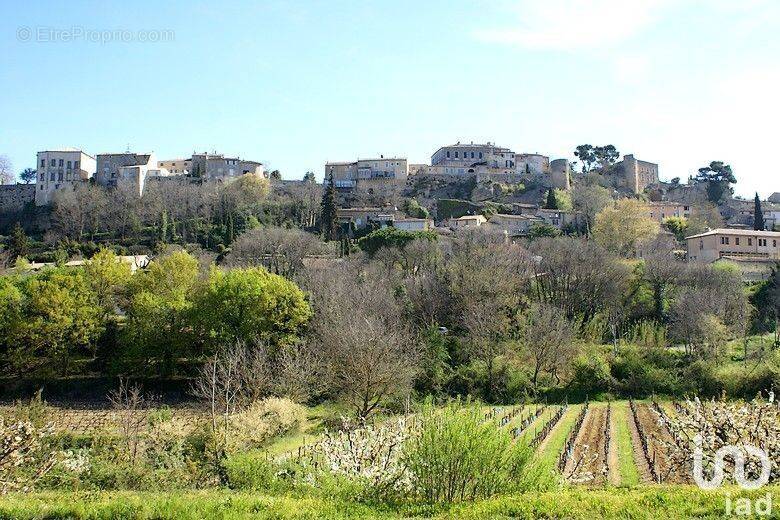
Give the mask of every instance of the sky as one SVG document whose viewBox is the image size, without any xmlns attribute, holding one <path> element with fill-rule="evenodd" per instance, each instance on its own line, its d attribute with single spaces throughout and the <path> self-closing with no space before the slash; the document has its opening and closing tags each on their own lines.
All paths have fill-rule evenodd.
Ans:
<svg viewBox="0 0 780 520">
<path fill-rule="evenodd" d="M 308 169 L 323 177 L 324 162 L 383 156 L 406 156 L 410 162 L 427 162 L 438 147 L 457 142 L 493 142 L 516 151 L 570 158 L 577 144 L 614 144 L 621 153 L 659 164 L 661 179 L 686 178 L 714 159 L 731 163 L 738 180 L 736 193 L 748 197 L 780 191 L 780 177 L 774 156 L 780 134 L 780 0 L 662 0 L 324 1 L 44 1 L 0 0 L 0 153 L 9 156 L 17 171 L 34 166 L 36 151 L 73 146 L 93 155 L 121 151 L 155 152 L 159 159 L 180 158 L 208 150 L 260 161 L 289 179 L 301 178 Z"/>
</svg>

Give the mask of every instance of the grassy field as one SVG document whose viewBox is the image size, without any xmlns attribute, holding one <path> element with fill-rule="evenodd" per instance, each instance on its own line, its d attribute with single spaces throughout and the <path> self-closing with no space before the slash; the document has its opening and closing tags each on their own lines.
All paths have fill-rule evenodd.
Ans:
<svg viewBox="0 0 780 520">
<path fill-rule="evenodd" d="M 622 485 L 633 486 L 639 483 L 639 475 L 634 457 L 634 453 L 631 435 L 629 429 L 629 411 L 627 403 L 624 401 L 613 403 L 612 414 L 615 427 L 615 437 L 613 441 L 616 445 L 619 462 L 619 467 L 620 481 Z"/>
<path fill-rule="evenodd" d="M 327 499 L 288 495 L 275 496 L 223 491 L 203 491 L 163 493 L 104 492 L 98 493 L 67 493 L 55 492 L 5 496 L 0 501 L 0 519 L 187 519 L 212 518 L 216 519 L 391 518 L 511 518 L 528 519 L 547 518 L 587 519 L 724 518 L 727 497 L 762 497 L 769 493 L 776 493 L 780 488 L 773 487 L 749 494 L 730 487 L 708 493 L 689 486 L 647 486 L 638 488 L 609 488 L 593 490 L 570 488 L 547 492 L 519 494 L 450 507 L 434 506 L 375 506 L 335 498 Z M 779 511 L 763 518 L 780 518 Z"/>
</svg>

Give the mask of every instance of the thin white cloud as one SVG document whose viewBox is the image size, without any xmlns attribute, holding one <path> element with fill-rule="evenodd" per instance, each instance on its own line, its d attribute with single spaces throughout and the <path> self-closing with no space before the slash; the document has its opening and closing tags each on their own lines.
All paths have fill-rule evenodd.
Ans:
<svg viewBox="0 0 780 520">
<path fill-rule="evenodd" d="M 525 48 L 544 50 L 574 50 L 610 46 L 629 38 L 657 20 L 669 4 L 669 0 L 516 0 L 508 4 L 507 21 L 494 27 L 480 29 L 474 32 L 474 37 L 481 41 L 521 46 Z"/>
</svg>

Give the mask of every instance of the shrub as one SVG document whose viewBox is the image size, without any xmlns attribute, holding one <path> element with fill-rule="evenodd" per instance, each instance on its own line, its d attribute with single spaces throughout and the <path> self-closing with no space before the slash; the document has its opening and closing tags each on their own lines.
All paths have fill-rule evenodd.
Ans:
<svg viewBox="0 0 780 520">
<path fill-rule="evenodd" d="M 522 443 L 513 443 L 509 430 L 497 428 L 491 421 L 484 423 L 481 411 L 475 406 L 463 407 L 451 404 L 440 410 L 428 409 L 421 414 L 419 429 L 404 445 L 403 463 L 408 469 L 411 490 L 420 498 L 427 502 L 452 502 L 484 498 L 516 489 L 524 469 L 530 459 L 531 451 Z"/>
<path fill-rule="evenodd" d="M 261 447 L 274 437 L 285 434 L 299 428 L 305 419 L 305 408 L 285 398 L 277 398 L 273 397 L 253 403 L 250 407 L 234 416 L 231 421 L 232 433 L 232 438 L 228 447 L 228 451 L 244 450 Z"/>
<path fill-rule="evenodd" d="M 432 242 L 437 240 L 437 235 L 431 231 L 407 231 L 392 227 L 389 227 L 371 232 L 358 240 L 358 246 L 372 256 L 383 247 L 391 247 L 402 248 L 411 242 L 417 239 L 427 240 Z"/>
<path fill-rule="evenodd" d="M 234 489 L 267 490 L 278 484 L 276 474 L 278 469 L 274 463 L 268 460 L 267 453 L 257 450 L 233 454 L 223 461 L 223 469 L 227 480 L 228 486 Z"/>
</svg>

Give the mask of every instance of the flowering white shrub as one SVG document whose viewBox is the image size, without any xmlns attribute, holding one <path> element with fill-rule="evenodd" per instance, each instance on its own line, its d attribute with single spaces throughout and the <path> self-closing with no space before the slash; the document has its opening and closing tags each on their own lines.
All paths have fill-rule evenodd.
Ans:
<svg viewBox="0 0 780 520">
<path fill-rule="evenodd" d="M 691 475 L 696 445 L 695 439 L 700 435 L 703 454 L 703 468 L 708 469 L 713 467 L 716 452 L 723 447 L 732 446 L 742 449 L 746 446 L 754 446 L 764 451 L 769 457 L 772 464 L 771 481 L 776 481 L 780 475 L 780 408 L 771 393 L 768 400 L 758 399 L 749 402 L 720 400 L 702 401 L 698 399 L 688 400 L 676 406 L 676 413 L 671 417 L 658 407 L 656 411 L 660 420 L 670 431 L 673 441 L 667 448 L 673 463 L 678 467 L 687 468 L 687 474 Z M 746 474 L 754 478 L 760 473 L 760 465 L 758 460 L 745 451 L 747 457 Z M 725 470 L 727 475 L 733 475 L 733 464 L 728 464 Z"/>
<path fill-rule="evenodd" d="M 91 465 L 88 449 L 79 449 L 75 450 L 68 450 L 61 453 L 61 463 L 65 470 L 76 475 L 80 475 L 90 473 Z"/>
<path fill-rule="evenodd" d="M 366 426 L 355 428 L 346 427 L 338 432 L 327 432 L 316 447 L 316 452 L 321 458 L 323 467 L 333 474 L 345 477 L 350 480 L 359 481 L 378 489 L 405 489 L 409 484 L 409 480 L 401 461 L 401 452 L 405 441 L 409 438 L 410 434 L 406 419 L 402 418 L 387 423 L 381 426 Z"/>
<path fill-rule="evenodd" d="M 27 490 L 56 464 L 57 460 L 56 454 L 42 454 L 42 440 L 53 433 L 52 427 L 36 428 L 30 421 L 14 421 L 8 422 L 0 416 L 0 494 L 6 493 L 12 490 Z"/>
</svg>

